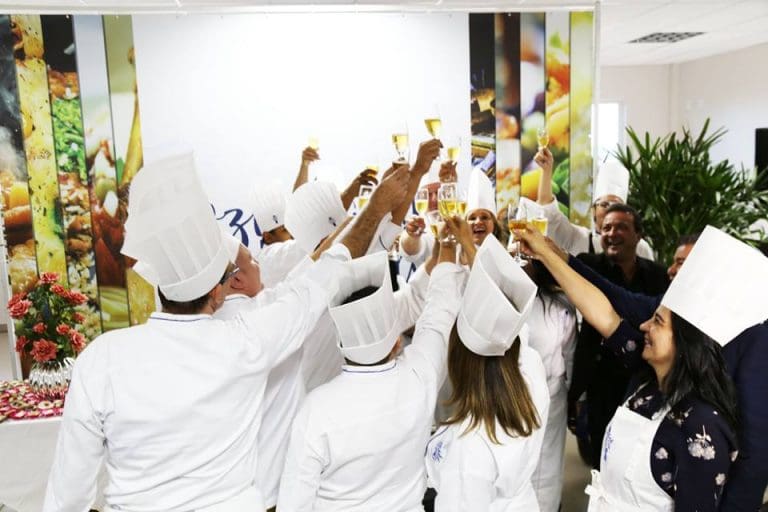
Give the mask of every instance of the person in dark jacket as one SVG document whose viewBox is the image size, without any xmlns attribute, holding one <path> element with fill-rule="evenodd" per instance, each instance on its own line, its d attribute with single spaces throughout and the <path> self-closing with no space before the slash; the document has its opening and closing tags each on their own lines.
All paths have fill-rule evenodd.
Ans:
<svg viewBox="0 0 768 512">
<path fill-rule="evenodd" d="M 730 512 L 753 511 L 759 510 L 768 481 L 768 407 L 764 406 L 768 393 L 768 323 L 764 322 L 747 328 L 722 348 L 722 354 L 726 364 L 726 368 L 736 387 L 741 426 L 739 438 L 739 456 L 731 468 L 719 510 Z M 651 316 L 661 302 L 662 295 L 651 295 L 632 292 L 607 280 L 573 256 L 567 258 L 571 267 L 597 287 L 607 296 L 617 313 L 630 325 L 637 328 Z"/>
<path fill-rule="evenodd" d="M 632 372 L 617 362 L 616 354 L 602 346 L 603 337 L 585 320 L 579 331 L 574 359 L 572 383 L 568 393 L 568 425 L 573 431 L 581 404 L 580 399 L 586 392 L 587 417 L 590 451 L 590 463 L 598 470 L 600 466 L 600 447 L 606 427 L 621 403 Z M 666 269 L 661 265 L 636 255 L 636 248 L 643 232 L 641 216 L 635 209 L 625 204 L 614 204 L 608 207 L 603 220 L 601 241 L 603 252 L 599 254 L 589 253 L 580 254 L 577 258 L 609 281 L 633 291 L 653 295 L 663 293 L 669 285 Z"/>
</svg>

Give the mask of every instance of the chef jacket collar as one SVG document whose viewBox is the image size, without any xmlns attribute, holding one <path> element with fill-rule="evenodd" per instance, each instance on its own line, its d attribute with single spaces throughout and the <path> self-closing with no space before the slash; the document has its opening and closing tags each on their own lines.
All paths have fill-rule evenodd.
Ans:
<svg viewBox="0 0 768 512">
<path fill-rule="evenodd" d="M 342 371 L 345 373 L 370 374 L 381 373 L 389 371 L 396 367 L 397 359 L 392 360 L 380 365 L 366 366 L 346 365 L 342 365 Z"/>
<path fill-rule="evenodd" d="M 212 319 L 212 316 L 208 314 L 188 314 L 182 315 L 163 312 L 153 312 L 150 316 L 149 320 L 179 322 L 183 323 L 199 321 L 200 320 L 207 320 Z"/>
</svg>

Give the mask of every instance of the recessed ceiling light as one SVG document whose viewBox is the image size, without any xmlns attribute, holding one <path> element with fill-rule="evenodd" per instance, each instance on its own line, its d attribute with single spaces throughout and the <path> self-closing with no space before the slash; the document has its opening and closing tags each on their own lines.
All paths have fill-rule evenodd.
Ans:
<svg viewBox="0 0 768 512">
<path fill-rule="evenodd" d="M 629 41 L 631 43 L 674 43 L 703 34 L 704 32 L 655 32 L 642 37 Z"/>
</svg>

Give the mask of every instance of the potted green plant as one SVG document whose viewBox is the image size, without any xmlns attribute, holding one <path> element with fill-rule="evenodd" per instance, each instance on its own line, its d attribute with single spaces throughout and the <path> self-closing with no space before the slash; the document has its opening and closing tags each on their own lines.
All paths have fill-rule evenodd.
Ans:
<svg viewBox="0 0 768 512">
<path fill-rule="evenodd" d="M 709 118 L 698 135 L 694 135 L 686 127 L 681 134 L 672 133 L 660 138 L 652 138 L 647 132 L 642 138 L 632 128 L 626 128 L 631 143 L 624 147 L 619 146 L 614 154 L 630 172 L 630 186 L 629 203 L 642 213 L 644 225 L 644 236 L 655 250 L 658 262 L 671 262 L 679 236 L 700 232 L 708 225 L 713 225 L 738 238 L 753 244 L 762 240 L 761 235 L 749 229 L 752 224 L 768 215 L 768 192 L 765 188 L 768 175 L 748 172 L 744 169 L 738 170 L 728 160 L 713 162 L 710 157 L 710 150 L 727 132 L 721 128 L 709 134 Z"/>
</svg>

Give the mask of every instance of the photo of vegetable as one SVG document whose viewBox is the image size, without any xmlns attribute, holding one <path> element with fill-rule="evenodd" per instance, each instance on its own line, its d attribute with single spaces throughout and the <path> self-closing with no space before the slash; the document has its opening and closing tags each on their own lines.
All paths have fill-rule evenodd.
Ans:
<svg viewBox="0 0 768 512">
<path fill-rule="evenodd" d="M 29 192 L 27 183 L 28 179 L 24 149 L 22 124 L 17 85 L 15 58 L 15 52 L 24 48 L 18 26 L 12 25 L 10 16 L 0 14 L 0 191 L 0 199 L 2 208 L 5 239 L 8 249 L 8 271 L 10 280 L 11 294 L 26 292 L 34 286 L 37 278 L 37 266 L 32 225 L 32 213 Z M 31 124 L 27 123 L 27 129 L 31 128 Z"/>
<path fill-rule="evenodd" d="M 0 16 L 0 128 L 0 185 L 5 238 L 8 245 L 8 268 L 12 294 L 23 293 L 35 287 L 42 272 L 55 272 L 62 284 L 82 291 L 88 300 L 79 310 L 84 315 L 83 332 L 88 340 L 105 331 L 143 322 L 155 308 L 153 288 L 130 269 L 130 264 L 120 252 L 123 243 L 129 184 L 143 164 L 131 21 L 130 17 L 68 16 Z"/>
<path fill-rule="evenodd" d="M 126 211 L 120 209 L 117 194 L 117 163 L 114 158 L 113 129 L 103 25 L 102 18 L 93 16 L 74 16 L 75 40 L 78 51 L 78 72 L 80 79 L 80 95 L 84 129 L 85 163 L 88 177 L 93 233 L 93 252 L 95 260 L 101 311 L 102 329 L 106 331 L 129 326 L 129 308 L 126 281 L 125 257 L 119 252 L 122 246 Z"/>
<path fill-rule="evenodd" d="M 470 101 L 471 123 L 471 164 L 473 168 L 479 167 L 487 174 L 494 184 L 496 179 L 496 100 L 494 32 L 494 14 L 479 14 L 471 13 L 469 17 L 470 55 Z"/>
<path fill-rule="evenodd" d="M 591 140 L 591 118 L 593 94 L 594 52 L 594 20 L 592 12 L 572 12 L 571 17 L 571 31 L 570 54 L 571 63 L 570 90 L 570 197 L 570 218 L 572 222 L 585 226 L 591 226 L 590 210 L 592 199 L 591 189 L 593 166 Z"/>
<path fill-rule="evenodd" d="M 80 89 L 76 61 L 76 50 L 71 17 L 44 15 L 41 19 L 53 125 L 54 146 L 57 168 L 63 226 L 65 230 L 65 251 L 69 286 L 79 290 L 89 299 L 82 330 L 88 339 L 92 339 L 102 332 L 93 244 L 90 199 L 85 158 L 84 136 L 80 100 Z"/>
<path fill-rule="evenodd" d="M 115 219 L 119 220 L 121 228 L 127 214 L 128 194 L 130 183 L 143 164 L 143 155 L 140 126 L 140 119 L 131 18 L 126 16 L 103 16 L 107 65 L 110 87 L 110 98 L 113 124 L 117 187 L 117 201 Z M 133 262 L 126 262 L 126 279 L 129 303 L 130 325 L 143 324 L 155 309 L 155 289 L 132 269 Z"/>
<path fill-rule="evenodd" d="M 542 172 L 533 159 L 541 144 L 546 144 L 554 157 L 552 188 L 559 207 L 573 222 L 588 226 L 593 163 L 590 142 L 594 60 L 594 20 L 592 11 L 582 12 L 552 11 L 548 12 L 496 13 L 494 17 L 495 88 L 493 92 L 483 87 L 481 79 L 490 76 L 481 64 L 488 55 L 488 36 L 480 32 L 490 30 L 488 14 L 470 14 L 470 69 L 471 73 L 473 166 L 481 165 L 484 170 L 489 159 L 496 168 L 495 180 L 499 212 L 523 197 L 536 201 Z M 495 118 L 495 133 L 489 133 L 487 119 Z"/>
<path fill-rule="evenodd" d="M 509 204 L 518 204 L 520 196 L 520 74 L 520 13 L 496 13 L 495 18 L 496 87 L 497 106 L 496 111 L 496 136 L 497 140 L 496 178 L 497 212 L 505 212 Z"/>
<path fill-rule="evenodd" d="M 65 229 L 63 223 L 57 174 L 49 94 L 40 15 L 13 15 L 11 19 L 11 29 L 14 36 L 15 64 L 25 151 L 37 267 L 37 272 L 55 272 L 65 281 L 67 274 L 64 237 Z M 10 251 L 21 256 L 25 251 Z"/>
</svg>

